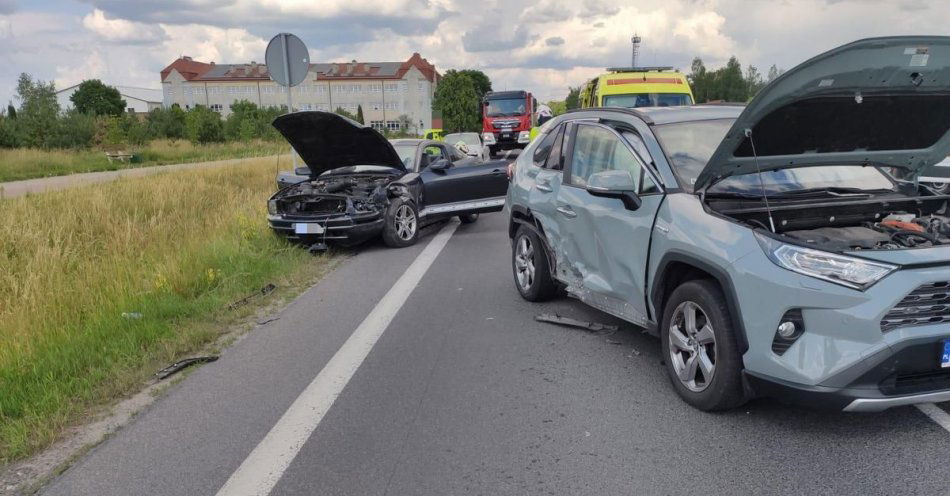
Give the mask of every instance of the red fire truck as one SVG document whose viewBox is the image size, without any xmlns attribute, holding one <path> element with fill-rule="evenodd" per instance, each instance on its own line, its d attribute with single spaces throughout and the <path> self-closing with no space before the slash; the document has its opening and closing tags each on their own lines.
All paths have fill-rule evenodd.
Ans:
<svg viewBox="0 0 950 496">
<path fill-rule="evenodd" d="M 536 124 L 535 110 L 538 104 L 530 92 L 520 91 L 511 91 L 490 92 L 485 95 L 482 104 L 483 130 L 482 135 L 484 143 L 488 146 L 493 155 L 500 150 L 526 147 L 530 140 L 530 131 Z"/>
</svg>

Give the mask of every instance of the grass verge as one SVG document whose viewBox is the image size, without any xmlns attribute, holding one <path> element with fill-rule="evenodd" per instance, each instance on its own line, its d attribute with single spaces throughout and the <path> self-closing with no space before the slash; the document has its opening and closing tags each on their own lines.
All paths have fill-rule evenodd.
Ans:
<svg viewBox="0 0 950 496">
<path fill-rule="evenodd" d="M 258 140 L 201 145 L 195 145 L 187 141 L 155 140 L 141 147 L 131 147 L 130 150 L 135 156 L 132 164 L 124 164 L 118 161 L 110 163 L 103 151 L 93 149 L 77 150 L 0 149 L 0 182 L 20 180 L 42 177 L 66 175 L 76 173 L 115 170 L 123 168 L 253 157 L 261 157 L 287 150 L 287 146 L 284 142 Z"/>
<path fill-rule="evenodd" d="M 76 422 L 94 406 L 107 403 L 137 388 L 160 366 L 215 340 L 225 324 L 242 314 L 227 310 L 227 304 L 272 283 L 284 288 L 312 281 L 331 261 L 326 257 L 315 258 L 270 234 L 265 219 L 265 201 L 273 187 L 273 159 L 264 159 L 221 168 L 183 171 L 27 197 L 0 202 L 0 463 L 22 458 L 52 443 L 66 426 Z M 141 313 L 141 318 L 123 317 L 123 313 Z"/>
</svg>

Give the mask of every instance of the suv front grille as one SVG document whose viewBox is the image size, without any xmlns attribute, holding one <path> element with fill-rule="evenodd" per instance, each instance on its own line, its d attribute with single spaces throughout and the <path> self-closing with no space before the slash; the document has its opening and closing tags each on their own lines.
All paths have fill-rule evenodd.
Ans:
<svg viewBox="0 0 950 496">
<path fill-rule="evenodd" d="M 947 389 L 950 388 L 950 370 L 944 370 L 899 374 L 893 375 L 885 379 L 880 385 L 880 390 L 887 395 L 910 394 L 915 394 Z"/>
<path fill-rule="evenodd" d="M 882 319 L 880 324 L 882 333 L 898 328 L 950 322 L 950 282 L 943 281 L 926 284 L 919 287 L 909 294 L 890 310 Z"/>
</svg>

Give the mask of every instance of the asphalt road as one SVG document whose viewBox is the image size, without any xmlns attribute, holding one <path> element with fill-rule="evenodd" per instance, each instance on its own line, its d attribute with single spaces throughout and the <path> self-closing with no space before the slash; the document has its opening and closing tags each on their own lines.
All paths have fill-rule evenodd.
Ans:
<svg viewBox="0 0 950 496">
<path fill-rule="evenodd" d="M 569 299 L 534 305 L 520 299 L 512 283 L 504 214 L 492 214 L 471 225 L 430 228 L 419 244 L 403 250 L 367 246 L 262 327 L 224 352 L 219 361 L 202 366 L 124 428 L 85 456 L 42 491 L 48 495 L 191 495 L 238 494 L 219 490 L 237 475 L 274 479 L 273 495 L 800 494 L 946 494 L 950 485 L 950 434 L 912 406 L 875 414 L 820 413 L 760 399 L 728 413 L 708 414 L 691 409 L 676 397 L 660 364 L 659 341 L 626 324 L 609 337 L 533 321 L 543 311 L 614 324 L 618 321 Z M 298 422 L 319 418 L 319 424 L 286 426 L 292 412 L 306 412 L 314 399 L 332 403 L 328 410 L 316 406 Z M 360 348 L 349 347 L 378 326 L 383 329 Z M 420 266 L 417 257 L 433 256 L 430 267 Z M 441 252 L 426 245 L 443 241 L 451 235 Z M 319 382 L 327 370 L 336 371 L 328 383 Z"/>
</svg>

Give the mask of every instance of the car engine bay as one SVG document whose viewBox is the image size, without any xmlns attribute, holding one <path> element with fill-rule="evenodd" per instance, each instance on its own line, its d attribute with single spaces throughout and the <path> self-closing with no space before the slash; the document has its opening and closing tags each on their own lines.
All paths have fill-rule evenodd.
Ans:
<svg viewBox="0 0 950 496">
<path fill-rule="evenodd" d="M 362 214 L 382 211 L 389 203 L 388 186 L 393 180 L 393 175 L 357 175 L 335 176 L 306 181 L 289 187 L 282 191 L 275 197 L 278 212 L 289 215 L 303 215 Z"/>
<path fill-rule="evenodd" d="M 946 204 L 948 197 L 927 197 L 899 196 L 879 200 L 845 201 L 804 204 L 800 202 L 772 204 L 771 212 L 776 234 L 789 238 L 796 244 L 814 247 L 830 251 L 871 250 L 886 250 L 931 247 L 941 245 L 950 245 L 950 215 Z M 771 231 L 768 209 L 757 206 L 745 209 L 736 201 L 711 201 L 707 204 L 714 210 L 749 226 Z"/>
</svg>

